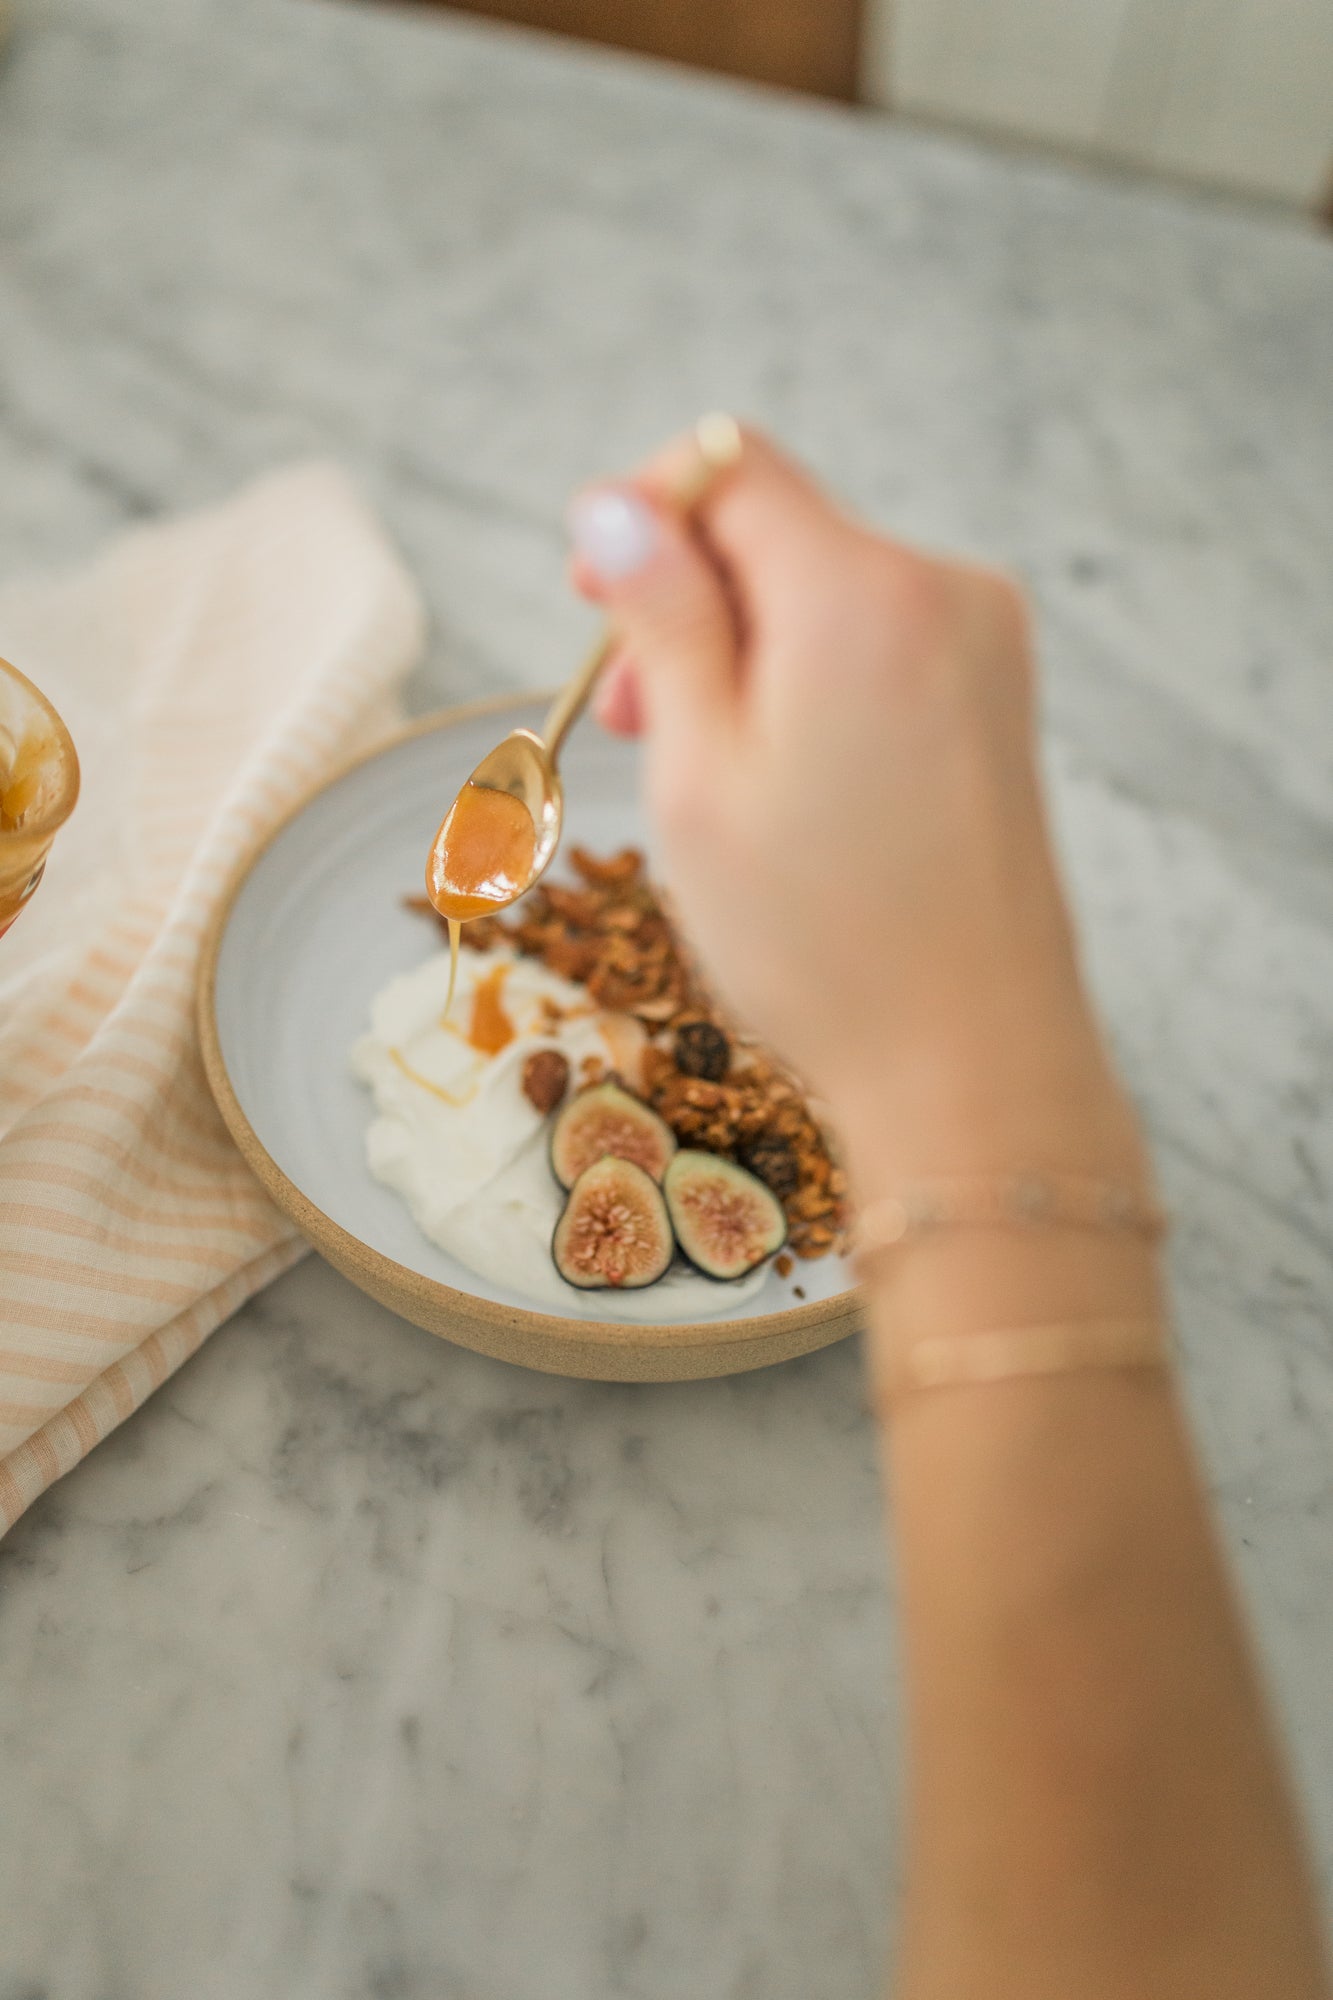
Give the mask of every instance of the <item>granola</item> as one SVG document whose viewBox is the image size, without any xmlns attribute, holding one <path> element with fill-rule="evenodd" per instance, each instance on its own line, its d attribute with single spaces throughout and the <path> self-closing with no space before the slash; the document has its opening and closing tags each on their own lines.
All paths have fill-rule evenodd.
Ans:
<svg viewBox="0 0 1333 2000">
<path fill-rule="evenodd" d="M 773 1189 L 788 1219 L 790 1250 L 810 1260 L 841 1247 L 847 1219 L 847 1182 L 800 1084 L 767 1050 L 737 1030 L 716 1005 L 678 935 L 662 897 L 645 875 L 643 855 L 630 847 L 604 860 L 577 846 L 569 854 L 577 885 L 538 884 L 510 918 L 480 918 L 463 926 L 463 945 L 485 951 L 504 941 L 541 960 L 553 973 L 584 986 L 597 1007 L 633 1018 L 644 1041 L 638 1064 L 642 1094 L 684 1145 L 718 1153 L 741 1163 Z"/>
</svg>

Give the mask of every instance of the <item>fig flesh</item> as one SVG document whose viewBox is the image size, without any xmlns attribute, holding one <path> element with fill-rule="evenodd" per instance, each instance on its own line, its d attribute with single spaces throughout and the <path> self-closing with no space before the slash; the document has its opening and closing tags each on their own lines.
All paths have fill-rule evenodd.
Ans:
<svg viewBox="0 0 1333 2000">
<path fill-rule="evenodd" d="M 672 1130 L 649 1106 L 614 1082 L 593 1085 L 574 1096 L 558 1113 L 551 1135 L 550 1153 L 553 1172 L 563 1188 L 571 1189 L 582 1173 L 605 1156 L 627 1161 L 643 1170 L 658 1183 L 678 1145 Z"/>
<path fill-rule="evenodd" d="M 672 1261 L 675 1246 L 666 1205 L 657 1183 L 638 1164 L 606 1156 L 587 1168 L 575 1181 L 553 1235 L 552 1254 L 560 1275 L 577 1289 L 639 1289 L 661 1279 Z"/>
<path fill-rule="evenodd" d="M 770 1189 L 753 1174 L 724 1157 L 697 1150 L 680 1150 L 670 1159 L 662 1185 L 670 1218 L 682 1252 L 705 1274 L 719 1280 L 739 1279 L 782 1248 L 788 1234 L 784 1211 Z"/>
</svg>

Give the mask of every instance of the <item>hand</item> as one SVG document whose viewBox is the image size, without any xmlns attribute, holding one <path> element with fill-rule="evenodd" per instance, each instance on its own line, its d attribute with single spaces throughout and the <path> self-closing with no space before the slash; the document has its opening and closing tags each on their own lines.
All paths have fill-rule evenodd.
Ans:
<svg viewBox="0 0 1333 2000">
<path fill-rule="evenodd" d="M 1045 1164 L 1103 1172 L 1139 1163 L 1138 1143 L 1087 1003 L 1046 829 L 1034 750 L 1032 653 L 1025 605 L 1013 584 L 995 572 L 910 551 L 850 520 L 769 443 L 749 433 L 743 458 L 687 525 L 669 503 L 687 445 L 672 447 L 623 484 L 583 493 L 572 506 L 576 586 L 605 605 L 621 642 L 600 691 L 599 714 L 609 728 L 646 735 L 646 790 L 684 922 L 723 998 L 795 1065 L 830 1105 L 850 1144 L 884 1171 L 959 1173 Z"/>
</svg>

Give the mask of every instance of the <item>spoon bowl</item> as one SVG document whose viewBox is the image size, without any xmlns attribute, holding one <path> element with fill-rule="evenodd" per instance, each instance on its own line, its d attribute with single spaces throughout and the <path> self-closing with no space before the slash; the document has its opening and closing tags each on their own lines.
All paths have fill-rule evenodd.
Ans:
<svg viewBox="0 0 1333 2000">
<path fill-rule="evenodd" d="M 562 830 L 564 804 L 562 783 L 542 738 L 535 731 L 519 727 L 500 741 L 475 768 L 467 782 L 483 789 L 506 793 L 520 801 L 533 822 L 535 840 L 531 869 L 512 901 L 536 883 L 554 858 Z M 432 850 L 433 863 L 449 823 L 447 818 L 438 832 Z"/>
</svg>

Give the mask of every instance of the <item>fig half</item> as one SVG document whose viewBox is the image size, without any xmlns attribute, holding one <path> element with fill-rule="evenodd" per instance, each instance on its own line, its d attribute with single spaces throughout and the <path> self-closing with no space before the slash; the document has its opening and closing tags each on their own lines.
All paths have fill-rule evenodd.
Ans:
<svg viewBox="0 0 1333 2000">
<path fill-rule="evenodd" d="M 679 1150 L 666 1167 L 662 1190 L 681 1251 L 706 1275 L 721 1280 L 739 1279 L 783 1247 L 788 1232 L 784 1211 L 770 1189 L 754 1175 L 726 1158 L 698 1150 Z"/>
<path fill-rule="evenodd" d="M 552 1168 L 561 1186 L 569 1190 L 589 1167 L 607 1155 L 630 1162 L 644 1171 L 659 1183 L 678 1142 L 670 1128 L 647 1104 L 611 1081 L 589 1087 L 572 1098 L 558 1114 L 552 1131 L 550 1150 Z"/>
<path fill-rule="evenodd" d="M 661 1279 L 672 1261 L 675 1246 L 665 1201 L 657 1184 L 642 1167 L 627 1161 L 606 1156 L 587 1168 L 575 1181 L 554 1233 L 551 1252 L 559 1273 L 569 1284 L 581 1289 L 639 1289 Z"/>
</svg>

